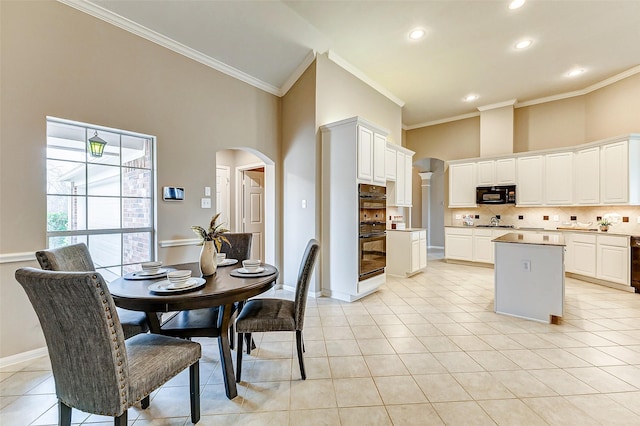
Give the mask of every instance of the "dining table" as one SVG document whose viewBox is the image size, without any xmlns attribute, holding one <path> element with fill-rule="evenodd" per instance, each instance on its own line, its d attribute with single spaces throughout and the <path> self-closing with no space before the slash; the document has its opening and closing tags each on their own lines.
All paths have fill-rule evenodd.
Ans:
<svg viewBox="0 0 640 426">
<path fill-rule="evenodd" d="M 226 395 L 230 400 L 237 396 L 237 390 L 231 355 L 229 336 L 229 329 L 234 303 L 241 302 L 273 288 L 280 272 L 274 265 L 262 264 L 262 272 L 251 274 L 242 272 L 237 265 L 219 266 L 213 276 L 202 276 L 198 262 L 168 265 L 164 270 L 169 271 L 173 269 L 192 271 L 192 277 L 200 278 L 199 285 L 191 289 L 171 291 L 162 291 L 161 282 L 166 279 L 166 274 L 156 278 L 148 278 L 130 273 L 109 283 L 109 290 L 117 307 L 130 310 L 146 312 L 151 333 L 161 334 L 161 314 L 178 311 L 218 307 L 220 311 L 218 325 L 220 327 L 218 339 L 222 371 Z"/>
</svg>

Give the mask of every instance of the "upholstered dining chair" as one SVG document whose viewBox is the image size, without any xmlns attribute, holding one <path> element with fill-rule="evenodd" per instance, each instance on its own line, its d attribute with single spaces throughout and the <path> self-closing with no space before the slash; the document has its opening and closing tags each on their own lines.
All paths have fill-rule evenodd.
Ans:
<svg viewBox="0 0 640 426">
<path fill-rule="evenodd" d="M 19 268 L 14 275 L 24 289 L 38 317 L 45 337 L 53 372 L 58 403 L 60 425 L 70 425 L 72 408 L 90 413 L 114 417 L 114 425 L 127 426 L 127 409 L 140 402 L 143 409 L 149 406 L 149 394 L 188 367 L 190 375 L 190 390 L 191 422 L 198 423 L 200 416 L 199 361 L 202 349 L 198 343 L 149 333 L 139 334 L 125 340 L 115 305 L 107 285 L 98 272 L 61 272 L 28 268 Z"/>
<path fill-rule="evenodd" d="M 237 382 L 241 382 L 242 352 L 243 339 L 245 336 L 249 340 L 253 332 L 295 331 L 298 359 L 302 380 L 306 379 L 303 356 L 304 346 L 302 331 L 310 280 L 319 251 L 319 244 L 315 239 L 311 239 L 306 246 L 299 271 L 294 301 L 275 298 L 255 298 L 247 301 L 238 315 L 235 326 L 238 336 L 237 361 L 236 365 L 237 371 L 236 378 Z M 247 346 L 247 354 L 250 354 L 251 347 Z"/>
<path fill-rule="evenodd" d="M 160 332 L 165 335 L 184 338 L 201 337 L 210 337 L 214 338 L 220 336 L 220 331 L 218 327 L 219 307 L 183 311 L 179 312 L 161 324 Z M 226 253 L 228 259 L 237 259 L 240 264 L 244 260 L 249 259 L 251 254 L 252 238 L 252 233 L 225 233 L 228 243 L 223 241 L 221 251 L 222 253 Z M 231 348 L 234 348 L 234 331 L 231 325 L 229 334 Z M 234 307 L 234 313 L 232 319 L 232 324 L 235 319 L 235 314 L 242 306 L 237 304 Z"/>
<path fill-rule="evenodd" d="M 65 271 L 69 272 L 73 271 L 90 272 L 95 271 L 95 267 L 89 251 L 87 247 L 84 243 L 78 243 L 57 248 L 42 250 L 36 252 L 36 257 L 42 269 L 56 271 Z M 146 313 L 133 311 L 117 308 L 118 315 L 123 328 L 125 339 L 140 333 L 146 333 L 149 329 Z"/>
</svg>

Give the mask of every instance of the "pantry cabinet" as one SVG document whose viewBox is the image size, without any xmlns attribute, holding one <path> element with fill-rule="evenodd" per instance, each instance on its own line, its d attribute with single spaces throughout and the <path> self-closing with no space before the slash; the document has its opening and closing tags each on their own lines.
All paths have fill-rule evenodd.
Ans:
<svg viewBox="0 0 640 426">
<path fill-rule="evenodd" d="M 464 207 L 476 207 L 476 186 L 475 171 L 476 164 L 472 162 L 468 163 L 449 164 L 449 208 Z"/>
<path fill-rule="evenodd" d="M 387 265 L 386 270 L 387 274 L 399 276 L 410 276 L 422 271 L 427 267 L 427 256 L 426 233 L 426 229 L 411 229 L 407 230 L 387 230 Z"/>
</svg>

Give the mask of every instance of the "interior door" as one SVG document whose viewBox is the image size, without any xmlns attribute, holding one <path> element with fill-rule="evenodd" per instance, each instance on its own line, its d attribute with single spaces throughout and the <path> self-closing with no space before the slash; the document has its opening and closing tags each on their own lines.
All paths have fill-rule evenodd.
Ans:
<svg viewBox="0 0 640 426">
<path fill-rule="evenodd" d="M 230 181 L 229 177 L 230 171 L 228 167 L 216 167 L 216 211 L 221 213 L 218 223 L 224 223 L 223 228 L 232 229 L 230 221 L 231 216 L 230 213 L 230 194 L 229 189 L 230 185 Z"/>
<path fill-rule="evenodd" d="M 243 232 L 248 232 L 253 233 L 251 258 L 264 260 L 264 172 L 262 168 L 258 170 L 248 170 L 243 172 Z"/>
</svg>

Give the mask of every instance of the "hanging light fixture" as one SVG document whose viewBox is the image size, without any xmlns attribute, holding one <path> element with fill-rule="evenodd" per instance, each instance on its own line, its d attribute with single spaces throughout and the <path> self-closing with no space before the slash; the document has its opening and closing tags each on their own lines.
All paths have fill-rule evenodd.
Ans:
<svg viewBox="0 0 640 426">
<path fill-rule="evenodd" d="M 89 143 L 90 153 L 92 157 L 102 157 L 105 145 L 108 143 L 98 136 L 98 132 L 96 130 L 94 136 L 89 139 Z"/>
</svg>

